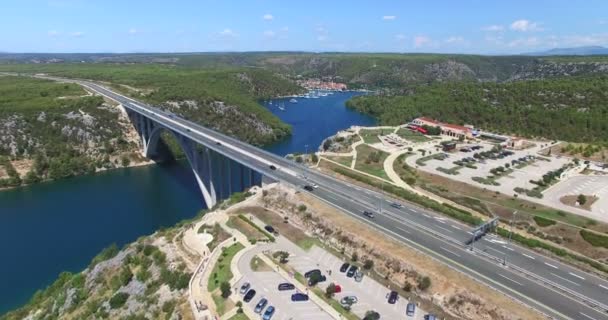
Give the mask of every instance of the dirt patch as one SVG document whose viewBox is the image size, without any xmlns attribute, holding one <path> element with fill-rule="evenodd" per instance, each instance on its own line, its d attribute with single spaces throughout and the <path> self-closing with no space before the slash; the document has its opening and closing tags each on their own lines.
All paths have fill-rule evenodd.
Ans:
<svg viewBox="0 0 608 320">
<path fill-rule="evenodd" d="M 254 256 L 250 262 L 250 266 L 253 271 L 256 272 L 265 272 L 274 271 L 270 266 L 256 255 L 257 256 Z"/>
<path fill-rule="evenodd" d="M 227 223 L 227 226 L 238 230 L 242 233 L 249 239 L 254 239 L 258 240 L 262 239 L 266 239 L 266 236 L 259 231 L 248 223 L 237 216 L 231 215 Z"/>
<path fill-rule="evenodd" d="M 12 161 L 11 163 L 21 178 L 25 177 L 25 176 L 31 169 L 33 165 L 33 160 L 27 159 L 23 159 L 21 160 Z"/>
<path fill-rule="evenodd" d="M 255 216 L 266 224 L 273 226 L 278 232 L 280 234 L 284 236 L 291 241 L 301 246 L 311 241 L 311 237 L 306 234 L 302 229 L 294 225 L 295 221 L 285 220 L 284 217 L 290 215 L 285 214 L 285 210 L 279 210 L 284 214 L 282 215 L 262 207 L 255 207 L 252 206 L 239 209 L 239 211 L 245 214 L 251 214 Z"/>
<path fill-rule="evenodd" d="M 374 229 L 319 201 L 304 193 L 284 194 L 282 189 L 273 194 L 268 194 L 269 204 L 290 215 L 290 221 L 304 226 L 309 232 L 313 232 L 329 245 L 341 249 L 347 256 L 357 252 L 360 261 L 367 259 L 375 260 L 374 267 L 377 272 L 384 275 L 387 281 L 391 281 L 401 287 L 410 282 L 416 295 L 423 303 L 423 308 L 427 310 L 436 310 L 438 305 L 449 313 L 449 318 L 462 319 L 543 319 L 540 315 L 501 294 L 438 262 L 380 233 Z M 416 287 L 422 277 L 430 277 L 433 284 L 426 290 L 418 290 Z M 303 202 L 308 207 L 303 211 L 296 210 L 284 211 L 288 208 L 299 207 Z"/>
<path fill-rule="evenodd" d="M 560 198 L 560 202 L 567 205 L 578 208 L 586 210 L 591 211 L 591 207 L 599 198 L 595 196 L 589 195 L 584 195 L 586 200 L 584 204 L 579 204 L 578 201 L 579 200 L 577 195 L 568 195 Z"/>
<path fill-rule="evenodd" d="M 550 156 L 548 155 L 561 157 L 559 156 L 575 157 L 584 160 L 588 160 L 598 162 L 605 162 L 608 155 L 608 148 L 603 147 L 598 145 L 593 145 L 582 143 L 565 143 L 563 142 L 548 148 L 542 149 L 539 153 L 543 155 Z"/>
</svg>

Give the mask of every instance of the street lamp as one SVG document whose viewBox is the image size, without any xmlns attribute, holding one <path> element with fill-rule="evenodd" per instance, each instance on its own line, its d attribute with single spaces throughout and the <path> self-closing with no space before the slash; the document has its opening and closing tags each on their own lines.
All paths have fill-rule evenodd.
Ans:
<svg viewBox="0 0 608 320">
<path fill-rule="evenodd" d="M 510 245 L 511 241 L 513 230 L 513 223 L 515 216 L 516 215 L 518 211 L 516 211 L 518 210 L 514 211 L 511 217 L 510 226 L 510 230 L 509 237 L 508 241 Z"/>
</svg>

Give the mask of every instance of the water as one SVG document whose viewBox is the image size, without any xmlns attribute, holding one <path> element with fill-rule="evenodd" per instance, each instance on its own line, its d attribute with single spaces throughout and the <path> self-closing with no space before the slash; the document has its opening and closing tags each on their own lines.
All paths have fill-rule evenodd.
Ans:
<svg viewBox="0 0 608 320">
<path fill-rule="evenodd" d="M 183 219 L 191 217 L 205 206 L 192 173 L 184 161 L 172 164 L 115 170 L 93 175 L 79 177 L 0 192 L 0 279 L 0 314 L 24 304 L 36 290 L 45 287 L 54 281 L 59 273 L 66 270 L 76 272 L 85 268 L 93 256 L 113 242 L 121 245 L 134 241 L 140 236 L 152 233 L 162 226 L 170 226 Z M 347 92 L 316 99 L 298 99 L 299 103 L 293 104 L 284 99 L 275 100 L 270 110 L 293 127 L 293 135 L 288 139 L 268 147 L 270 151 L 282 155 L 295 152 L 311 151 L 317 148 L 324 138 L 352 125 L 372 125 L 374 119 L 345 108 L 344 102 L 357 93 Z M 278 109 L 279 103 L 285 103 L 285 112 Z"/>
</svg>

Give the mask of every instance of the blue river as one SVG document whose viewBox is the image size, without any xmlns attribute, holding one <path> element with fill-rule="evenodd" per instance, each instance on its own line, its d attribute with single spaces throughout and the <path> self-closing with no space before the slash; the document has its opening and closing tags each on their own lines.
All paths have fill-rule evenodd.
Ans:
<svg viewBox="0 0 608 320">
<path fill-rule="evenodd" d="M 113 243 L 123 245 L 151 233 L 163 226 L 170 226 L 181 220 L 194 216 L 204 205 L 194 178 L 186 163 L 182 162 L 114 170 L 92 175 L 83 176 L 0 192 L 0 286 L 0 315 L 27 302 L 36 291 L 50 285 L 62 271 L 78 272 L 87 266 L 91 259 L 102 249 Z M 265 149 L 280 155 L 315 150 L 326 137 L 352 125 L 371 125 L 375 123 L 374 119 L 346 108 L 345 101 L 358 94 L 353 92 L 343 92 L 316 99 L 298 99 L 298 103 L 292 103 L 287 99 L 277 99 L 263 103 L 275 114 L 294 128 L 292 136 Z"/>
</svg>

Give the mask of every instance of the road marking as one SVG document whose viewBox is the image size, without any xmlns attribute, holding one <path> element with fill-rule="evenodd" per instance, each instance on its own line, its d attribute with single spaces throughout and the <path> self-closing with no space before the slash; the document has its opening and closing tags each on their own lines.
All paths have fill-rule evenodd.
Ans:
<svg viewBox="0 0 608 320">
<path fill-rule="evenodd" d="M 497 274 L 500 276 L 519 285 L 522 286 L 524 285 L 522 284 L 521 283 L 514 280 L 508 277 L 501 274 Z"/>
<path fill-rule="evenodd" d="M 554 265 L 550 264 L 546 262 L 544 262 L 544 264 L 551 267 L 555 269 L 558 269 L 558 267 Z"/>
<path fill-rule="evenodd" d="M 459 230 L 460 230 L 462 229 L 454 225 L 449 225 L 453 228 Z"/>
<path fill-rule="evenodd" d="M 440 247 L 441 249 L 454 255 L 460 257 L 460 255 L 452 251 L 441 246 Z"/>
<path fill-rule="evenodd" d="M 515 251 L 513 248 L 509 247 L 503 245 L 502 247 L 506 249 L 511 251 Z"/>
<path fill-rule="evenodd" d="M 608 290 L 608 287 L 604 286 L 600 284 L 599 285 L 600 287 L 604 289 Z"/>
<path fill-rule="evenodd" d="M 580 314 L 590 319 L 595 320 L 596 320 L 596 319 L 590 316 L 585 314 L 586 313 L 579 312 Z"/>
<path fill-rule="evenodd" d="M 500 253 L 501 254 L 505 255 L 505 253 L 499 250 L 495 249 L 491 247 L 486 247 L 486 248 Z"/>
<path fill-rule="evenodd" d="M 550 274 L 552 275 L 563 280 L 571 283 L 575 285 L 580 286 L 580 284 L 565 278 L 553 273 Z"/>
<path fill-rule="evenodd" d="M 427 214 L 423 213 L 423 217 L 424 216 L 428 218 L 431 218 L 431 216 Z"/>
<path fill-rule="evenodd" d="M 448 232 L 451 233 L 452 233 L 452 231 L 446 228 L 439 226 L 434 226 L 436 227 L 443 230 Z"/>
<path fill-rule="evenodd" d="M 410 234 L 410 232 L 400 227 L 396 226 L 396 228 L 403 232 L 408 233 L 406 234 Z"/>
<path fill-rule="evenodd" d="M 437 217 L 434 217 L 436 220 L 437 221 L 443 224 L 446 224 L 446 222 L 444 221 L 445 220 Z"/>
<path fill-rule="evenodd" d="M 522 255 L 528 258 L 535 260 L 535 257 L 528 255 L 524 253 L 522 253 Z"/>
<path fill-rule="evenodd" d="M 409 209 L 413 212 L 418 213 L 418 211 L 414 209 Z"/>
<path fill-rule="evenodd" d="M 569 272 L 569 274 L 582 280 L 585 280 L 585 278 L 581 276 L 571 272 Z"/>
</svg>

